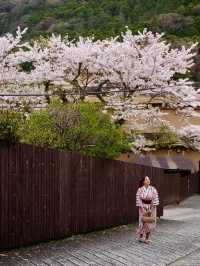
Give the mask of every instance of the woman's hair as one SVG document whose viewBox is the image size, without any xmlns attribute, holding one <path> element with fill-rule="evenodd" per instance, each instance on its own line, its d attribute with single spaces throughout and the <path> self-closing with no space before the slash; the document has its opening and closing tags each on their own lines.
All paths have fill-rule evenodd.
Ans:
<svg viewBox="0 0 200 266">
<path fill-rule="evenodd" d="M 139 182 L 138 188 L 142 187 L 144 184 L 145 178 L 149 176 L 144 176 L 146 177 L 141 178 Z"/>
<path fill-rule="evenodd" d="M 138 188 L 142 187 L 144 185 L 145 177 L 144 177 L 140 179 L 139 183 Z"/>
</svg>

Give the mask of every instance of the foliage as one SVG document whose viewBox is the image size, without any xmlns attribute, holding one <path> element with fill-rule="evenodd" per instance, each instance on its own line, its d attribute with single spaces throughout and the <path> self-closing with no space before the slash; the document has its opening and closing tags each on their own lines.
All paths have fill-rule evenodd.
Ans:
<svg viewBox="0 0 200 266">
<path fill-rule="evenodd" d="M 174 148 L 178 146 L 185 146 L 180 136 L 179 132 L 177 132 L 166 124 L 162 124 L 159 129 L 159 130 L 153 133 L 152 133 L 148 136 L 143 135 L 143 132 L 139 131 L 133 131 L 131 136 L 133 141 L 132 144 L 132 151 L 135 153 L 147 152 L 155 150 L 164 149 L 169 149 Z M 185 137 L 188 137 L 187 133 L 186 135 L 185 133 Z M 189 129 L 191 127 L 188 127 L 188 131 Z"/>
<path fill-rule="evenodd" d="M 145 27 L 152 29 L 157 24 L 160 15 L 163 16 L 168 16 L 169 28 L 165 28 L 166 32 L 171 32 L 171 24 L 176 30 L 172 33 L 180 37 L 184 36 L 199 35 L 200 30 L 198 22 L 199 20 L 199 0 L 139 0 L 104 0 L 100 1 L 96 0 L 78 1 L 76 0 L 58 1 L 62 3 L 55 5 L 47 6 L 46 1 L 41 1 L 31 0 L 37 2 L 39 3 L 20 10 L 20 7 L 16 8 L 14 3 L 12 12 L 8 12 L 5 19 L 0 22 L 0 28 L 5 30 L 6 32 L 14 29 L 13 20 L 15 25 L 19 25 L 19 23 L 32 29 L 29 33 L 29 37 L 37 36 L 44 33 L 45 30 L 48 33 L 54 31 L 63 34 L 69 33 L 72 38 L 76 37 L 80 35 L 87 36 L 93 34 L 99 38 L 104 38 L 113 35 L 119 34 L 123 29 L 126 24 L 135 31 L 141 30 Z M 169 19 L 170 13 L 175 13 L 183 17 L 187 20 L 191 20 L 191 23 L 184 23 L 183 27 L 177 27 L 176 24 L 179 25 L 180 20 Z M 47 20 L 52 22 L 47 26 L 49 27 L 42 28 L 37 25 L 40 25 Z M 3 5 L 5 8 L 5 2 L 3 1 Z M 12 15 L 16 13 L 16 17 Z M 21 0 L 22 3 L 26 1 Z"/>
<path fill-rule="evenodd" d="M 93 103 L 71 104 L 62 104 L 53 102 L 47 109 L 48 110 L 36 111 L 29 117 L 24 126 L 22 133 L 22 142 L 27 143 L 38 144 L 56 148 L 64 149 L 70 151 L 77 151 L 83 154 L 92 155 L 109 158 L 115 158 L 122 152 L 126 151 L 130 148 L 127 141 L 121 130 L 112 123 L 109 114 L 102 114 L 101 107 Z"/>
<path fill-rule="evenodd" d="M 23 114 L 17 112 L 5 110 L 6 111 L 1 110 L 0 113 L 0 140 L 2 140 L 10 143 L 14 143 L 19 141 L 20 137 L 19 130 L 23 123 L 24 118 L 23 115 Z"/>
<path fill-rule="evenodd" d="M 98 86 L 98 96 L 103 103 L 105 109 L 112 109 L 112 118 L 119 120 L 133 119 L 136 125 L 145 127 L 149 125 L 154 127 L 159 125 L 163 120 L 164 113 L 160 112 L 159 108 L 145 107 L 136 103 L 137 97 L 144 96 L 148 99 L 160 96 L 172 108 L 180 107 L 184 109 L 189 106 L 194 107 L 199 106 L 198 92 L 192 87 L 190 82 L 185 78 L 193 64 L 195 44 L 188 48 L 184 47 L 177 49 L 173 48 L 163 40 L 163 34 L 155 34 L 146 30 L 134 35 L 132 31 L 128 29 L 117 38 L 95 41 L 92 37 L 84 38 L 80 37 L 78 41 L 70 41 L 68 37 L 52 36 L 46 40 L 42 39 L 38 41 L 21 44 L 21 40 L 23 33 L 19 28 L 15 36 L 11 34 L 0 37 L 0 88 L 2 93 L 47 93 L 52 95 L 44 97 L 26 98 L 27 104 L 23 98 L 11 98 L 11 104 L 6 96 L 4 103 L 12 106 L 14 100 L 17 106 L 21 106 L 27 109 L 28 103 L 33 101 L 32 105 L 47 105 L 56 95 L 69 108 L 70 102 L 75 103 L 83 102 L 86 98 L 88 86 Z M 54 116 L 56 121 L 52 127 L 51 123 L 53 118 L 46 110 L 40 117 L 33 117 L 29 126 L 35 125 L 35 120 L 39 119 L 38 124 L 43 128 L 39 128 L 39 133 L 43 135 L 38 139 L 37 135 L 32 137 L 34 143 L 34 138 L 45 145 L 55 146 L 72 150 L 83 150 L 82 144 L 71 140 L 76 134 L 81 134 L 79 126 L 83 124 L 82 114 L 80 110 L 71 110 L 60 111 Z M 65 122 L 69 120 L 64 113 L 70 116 L 73 127 L 69 126 L 67 132 L 65 129 L 57 135 L 58 130 L 57 119 L 61 115 Z M 105 82 L 118 85 L 118 93 L 110 92 L 108 87 L 101 87 Z M 99 145 L 95 145 L 91 152 L 96 151 Z M 44 116 L 45 124 L 40 123 Z M 36 135 L 37 129 L 31 131 Z M 90 128 L 86 127 L 85 132 Z M 84 146 L 85 151 L 88 147 Z"/>
<path fill-rule="evenodd" d="M 63 37 L 53 35 L 45 41 L 43 40 L 23 44 L 19 43 L 21 39 L 22 34 L 19 29 L 16 36 L 8 35 L 0 37 L 0 53 L 2 53 L 2 62 L 0 65 L 0 82 L 2 93 L 18 92 L 17 93 L 49 94 L 44 97 L 26 98 L 29 104 L 33 100 L 33 106 L 39 104 L 44 105 L 48 103 L 56 96 L 64 103 L 75 102 L 81 102 L 86 99 L 88 88 L 93 86 L 97 87 L 98 97 L 105 104 L 105 108 L 113 108 L 113 115 L 117 120 L 124 119 L 134 118 L 137 123 L 154 125 L 162 120 L 163 115 L 158 108 L 145 108 L 134 103 L 137 97 L 144 96 L 148 99 L 152 97 L 156 97 L 161 96 L 164 101 L 172 108 L 190 106 L 195 107 L 199 105 L 197 91 L 193 88 L 191 83 L 187 78 L 194 63 L 196 44 L 178 49 L 173 48 L 163 40 L 163 34 L 153 33 L 146 30 L 135 35 L 131 30 L 126 29 L 126 31 L 116 38 L 101 40 L 95 40 L 90 37 L 85 38 L 81 37 L 78 40 L 70 41 L 68 36 Z M 23 101 L 22 106 L 26 105 L 25 99 L 16 97 L 15 100 Z M 111 93 L 106 83 L 114 86 Z M 118 88 L 118 93 L 113 92 L 116 87 L 112 84 L 116 84 Z M 8 98 L 6 104 L 10 103 Z"/>
<path fill-rule="evenodd" d="M 54 142 L 56 138 L 56 133 L 53 127 L 52 119 L 51 119 L 47 110 L 39 110 L 41 111 L 36 111 L 32 112 L 25 122 L 23 127 L 21 128 L 20 132 L 21 142 L 28 144 L 36 144 L 44 146 L 49 146 L 49 147 L 53 146 Z"/>
<path fill-rule="evenodd" d="M 166 148 L 170 148 L 179 143 L 180 143 L 180 140 L 176 132 L 168 126 L 164 124 L 160 127 L 158 134 L 157 133 L 157 137 L 154 141 L 154 146 L 157 148 L 155 149 Z"/>
<path fill-rule="evenodd" d="M 163 34 L 155 33 L 145 30 L 135 35 L 128 29 L 118 37 L 110 39 L 98 40 L 89 37 L 71 41 L 67 36 L 63 37 L 53 35 L 48 39 L 40 41 L 21 43 L 22 36 L 25 32 L 18 29 L 16 35 L 8 34 L 0 38 L 0 78 L 1 92 L 6 93 L 15 92 L 20 93 L 24 92 L 35 93 L 50 93 L 54 96 L 47 96 L 46 100 L 40 97 L 36 98 L 35 104 L 48 103 L 56 96 L 64 103 L 63 107 L 72 108 L 65 111 L 59 108 L 49 109 L 40 115 L 36 112 L 29 124 L 25 133 L 24 141 L 31 142 L 71 150 L 81 151 L 82 153 L 103 155 L 102 146 L 110 147 L 106 141 L 113 142 L 100 129 L 99 125 L 105 122 L 105 129 L 114 142 L 118 133 L 108 118 L 92 109 L 93 115 L 98 114 L 92 127 L 86 118 L 80 102 L 85 101 L 88 85 L 98 85 L 98 95 L 107 108 L 115 111 L 114 117 L 125 119 L 133 118 L 139 123 L 155 125 L 156 121 L 160 122 L 163 114 L 159 113 L 159 108 L 155 108 L 140 106 L 133 101 L 139 96 L 144 96 L 148 98 L 160 96 L 171 107 L 184 109 L 189 106 L 194 107 L 199 106 L 198 92 L 193 88 L 188 80 L 190 69 L 193 65 L 195 44 L 187 48 L 183 46 L 180 50 L 173 48 L 163 40 Z M 116 84 L 119 89 L 118 93 L 107 91 L 109 87 L 100 87 L 105 81 L 111 84 Z M 157 146 L 170 146 L 175 142 L 174 137 L 166 140 L 157 141 Z M 113 157 L 116 150 L 124 149 L 117 143 L 118 148 L 110 150 L 105 157 Z M 66 120 L 72 123 L 72 127 L 66 124 Z M 97 141 L 94 133 L 98 128 Z M 66 93 L 70 93 L 70 97 L 66 97 Z M 77 103 L 73 106 L 70 102 Z M 10 101 L 6 98 L 6 104 Z M 94 137 L 89 139 L 90 134 Z M 27 106 L 24 101 L 23 106 Z M 58 124 L 59 119 L 62 123 Z"/>
</svg>

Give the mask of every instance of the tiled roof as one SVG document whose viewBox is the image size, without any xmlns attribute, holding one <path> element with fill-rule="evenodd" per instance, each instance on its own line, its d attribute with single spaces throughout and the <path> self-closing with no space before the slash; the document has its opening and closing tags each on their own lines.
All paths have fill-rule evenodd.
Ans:
<svg viewBox="0 0 200 266">
<path fill-rule="evenodd" d="M 191 160 L 187 159 L 180 155 L 181 156 L 168 156 L 164 157 L 152 155 L 141 155 L 137 157 L 134 162 L 138 164 L 142 164 L 143 165 L 156 167 L 166 169 L 174 169 L 187 170 L 191 170 L 191 172 L 194 172 L 198 170 L 198 166 L 196 162 L 194 162 Z"/>
</svg>

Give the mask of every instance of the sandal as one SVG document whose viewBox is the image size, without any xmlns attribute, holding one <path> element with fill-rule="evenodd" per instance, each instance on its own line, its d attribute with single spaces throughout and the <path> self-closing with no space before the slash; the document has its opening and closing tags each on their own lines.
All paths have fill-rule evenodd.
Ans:
<svg viewBox="0 0 200 266">
<path fill-rule="evenodd" d="M 144 242 L 146 244 L 150 244 L 151 242 L 151 240 L 147 239 L 145 239 Z"/>
<path fill-rule="evenodd" d="M 145 240 L 143 238 L 139 238 L 138 240 L 140 243 L 144 243 Z"/>
<path fill-rule="evenodd" d="M 143 234 L 140 234 L 138 237 L 138 241 L 140 242 L 144 242 L 144 240 L 143 236 L 144 238 Z"/>
</svg>

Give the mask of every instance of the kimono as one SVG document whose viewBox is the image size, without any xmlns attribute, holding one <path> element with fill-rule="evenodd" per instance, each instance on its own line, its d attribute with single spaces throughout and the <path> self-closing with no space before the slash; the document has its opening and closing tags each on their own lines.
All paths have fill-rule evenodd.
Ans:
<svg viewBox="0 0 200 266">
<path fill-rule="evenodd" d="M 139 224 L 138 229 L 137 231 L 138 235 L 144 235 L 151 232 L 156 226 L 156 206 L 160 205 L 159 204 L 159 199 L 157 191 L 153 186 L 148 186 L 147 188 L 144 186 L 138 189 L 136 196 L 136 206 L 139 207 Z M 151 216 L 155 218 L 155 222 L 153 223 L 144 223 L 142 220 L 142 218 L 146 211 L 151 211 Z"/>
</svg>

